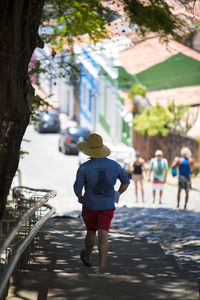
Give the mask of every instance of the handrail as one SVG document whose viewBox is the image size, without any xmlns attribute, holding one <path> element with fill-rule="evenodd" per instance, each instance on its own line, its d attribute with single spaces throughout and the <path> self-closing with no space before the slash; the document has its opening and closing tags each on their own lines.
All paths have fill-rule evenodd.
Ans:
<svg viewBox="0 0 200 300">
<path fill-rule="evenodd" d="M 56 196 L 56 191 L 49 190 L 43 189 L 36 189 L 20 186 L 16 188 L 21 192 L 24 188 L 26 192 L 38 192 L 47 193 L 44 195 L 40 195 L 41 199 L 39 200 L 22 215 L 19 219 L 15 227 L 10 233 L 3 243 L 0 249 L 0 256 L 5 252 L 7 248 L 9 248 L 14 239 L 17 235 L 21 228 L 23 224 L 26 224 L 27 219 L 29 219 L 39 210 L 41 218 L 38 222 L 36 217 L 36 222 L 28 234 L 21 242 L 14 251 L 12 255 L 10 256 L 8 261 L 4 268 L 3 272 L 0 275 L 0 300 L 1 299 L 5 299 L 4 296 L 1 298 L 1 296 L 6 292 L 6 287 L 13 272 L 22 254 L 27 248 L 30 243 L 31 243 L 35 236 L 47 219 L 55 213 L 55 209 L 50 205 L 46 202 L 51 198 Z M 42 213 L 41 207 L 45 207 L 51 211 L 43 215 Z M 38 198 L 39 197 L 31 196 L 34 200 Z M 23 193 L 21 196 L 24 197 Z"/>
<path fill-rule="evenodd" d="M 5 289 L 10 277 L 11 276 L 20 257 L 26 248 L 30 243 L 33 239 L 42 226 L 49 217 L 54 214 L 55 210 L 54 207 L 48 214 L 39 221 L 38 222 L 27 237 L 25 239 L 22 243 L 17 249 L 14 254 L 10 259 L 2 274 L 1 273 L 0 282 L 0 295 L 3 295 Z"/>
<path fill-rule="evenodd" d="M 6 249 L 15 237 L 16 234 L 19 229 L 26 219 L 27 219 L 40 207 L 51 198 L 56 196 L 57 193 L 54 191 L 49 191 L 48 189 L 48 193 L 44 196 L 43 196 L 41 201 L 36 203 L 36 204 L 27 211 L 20 219 L 15 227 L 11 232 L 7 238 L 4 242 L 0 249 L 0 254 Z M 33 190 L 35 189 L 30 189 L 30 188 L 28 189 Z M 21 188 L 20 186 L 19 188 Z M 44 189 L 43 191 L 45 191 Z"/>
</svg>

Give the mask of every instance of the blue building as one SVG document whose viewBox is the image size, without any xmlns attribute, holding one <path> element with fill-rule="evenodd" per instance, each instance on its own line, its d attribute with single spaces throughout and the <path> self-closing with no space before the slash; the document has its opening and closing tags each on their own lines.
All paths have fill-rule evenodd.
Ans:
<svg viewBox="0 0 200 300">
<path fill-rule="evenodd" d="M 81 70 L 80 77 L 80 93 L 79 97 L 80 101 L 80 124 L 88 128 L 92 131 L 96 131 L 98 114 L 98 105 L 97 101 L 98 97 L 98 80 L 99 66 L 89 54 L 85 49 L 82 49 L 82 53 L 80 57 L 80 66 Z"/>
<path fill-rule="evenodd" d="M 80 80 L 80 95 L 79 99 L 80 103 L 80 124 L 87 127 L 91 130 L 101 134 L 106 140 L 116 144 L 117 143 L 122 143 L 131 146 L 130 132 L 132 131 L 132 122 L 127 123 L 124 119 L 126 108 L 125 108 L 121 94 L 118 88 L 118 61 L 117 59 L 120 48 L 125 48 L 122 40 L 120 45 L 112 41 L 106 41 L 102 44 L 98 45 L 92 49 L 87 45 L 83 46 L 81 50 L 81 55 L 79 51 L 79 62 L 81 67 Z M 124 137 L 124 135 L 128 132 L 128 136 Z M 123 127 L 126 123 L 127 128 Z M 114 45 L 116 49 L 112 49 Z"/>
</svg>

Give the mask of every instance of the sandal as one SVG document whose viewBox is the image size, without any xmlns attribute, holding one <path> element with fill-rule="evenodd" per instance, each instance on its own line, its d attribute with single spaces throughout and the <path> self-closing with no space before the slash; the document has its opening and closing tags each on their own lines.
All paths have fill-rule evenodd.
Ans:
<svg viewBox="0 0 200 300">
<path fill-rule="evenodd" d="M 80 254 L 80 257 L 84 265 L 88 267 L 91 267 L 91 263 L 86 261 L 85 258 L 85 254 L 86 256 L 85 251 L 86 250 L 82 250 Z"/>
</svg>

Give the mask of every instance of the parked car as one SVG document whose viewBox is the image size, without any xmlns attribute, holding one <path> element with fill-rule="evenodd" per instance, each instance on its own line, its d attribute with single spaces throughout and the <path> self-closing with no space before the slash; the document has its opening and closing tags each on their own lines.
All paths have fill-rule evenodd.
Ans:
<svg viewBox="0 0 200 300">
<path fill-rule="evenodd" d="M 65 153 L 63 154 L 68 154 L 72 153 L 74 154 L 78 154 L 77 144 L 80 142 L 87 140 L 89 135 L 91 134 L 90 130 L 84 127 L 78 126 L 70 126 L 60 133 L 58 144 L 58 147 L 59 151 Z"/>
<path fill-rule="evenodd" d="M 129 147 L 123 144 L 114 144 L 107 142 L 105 142 L 105 145 L 111 150 L 111 154 L 107 157 L 114 160 L 119 163 L 124 170 L 128 172 L 128 165 L 132 158 L 133 159 L 135 155 L 135 150 L 131 147 Z M 79 166 L 90 158 L 81 152 L 79 152 Z"/>
<path fill-rule="evenodd" d="M 35 130 L 41 133 L 48 132 L 48 133 L 59 132 L 60 130 L 60 126 L 59 113 L 58 111 L 54 109 L 50 109 L 48 112 L 42 111 L 39 113 L 38 120 L 34 128 L 35 128 Z"/>
</svg>

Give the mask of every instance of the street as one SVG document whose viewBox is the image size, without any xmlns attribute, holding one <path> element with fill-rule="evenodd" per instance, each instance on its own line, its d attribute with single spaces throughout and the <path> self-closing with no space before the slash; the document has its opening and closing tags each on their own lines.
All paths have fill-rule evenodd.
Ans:
<svg viewBox="0 0 200 300">
<path fill-rule="evenodd" d="M 135 202 L 134 189 L 132 180 L 129 188 L 121 197 L 115 213 L 113 224 L 128 230 L 135 236 L 144 237 L 150 242 L 159 242 L 166 253 L 175 255 L 178 262 L 183 266 L 190 269 L 191 273 L 200 278 L 200 261 L 199 257 L 200 239 L 199 225 L 200 221 L 200 193 L 197 191 L 191 191 L 187 210 L 183 210 L 184 204 L 184 190 L 182 194 L 180 209 L 176 209 L 176 202 L 177 186 L 166 184 L 164 192 L 162 204 L 160 206 L 157 199 L 156 203 L 152 203 L 152 188 L 150 182 L 145 181 L 145 203 L 141 202 L 140 197 L 138 203 Z M 65 155 L 59 152 L 57 147 L 58 139 L 58 134 L 38 134 L 31 125 L 27 130 L 22 145 L 22 149 L 29 152 L 20 162 L 19 167 L 22 173 L 22 185 L 35 188 L 42 188 L 56 190 L 58 194 L 55 198 L 50 200 L 49 203 L 56 208 L 57 215 L 65 215 L 78 216 L 81 211 L 81 206 L 78 202 L 73 192 L 73 186 L 78 166 L 78 156 L 72 155 Z"/>
<path fill-rule="evenodd" d="M 81 211 L 81 207 L 76 198 L 73 191 L 73 186 L 78 166 L 78 155 L 65 155 L 58 151 L 58 134 L 40 134 L 34 130 L 33 126 L 29 126 L 26 131 L 22 145 L 22 150 L 30 153 L 20 160 L 19 168 L 22 173 L 22 185 L 35 188 L 40 188 L 56 190 L 58 194 L 56 198 L 50 200 L 50 204 L 56 207 L 57 213 L 62 215 L 77 210 Z M 117 207 L 139 207 L 154 208 L 158 207 L 176 209 L 176 201 L 177 187 L 175 186 L 166 184 L 163 196 L 163 201 L 161 205 L 157 205 L 158 201 L 153 205 L 152 200 L 151 183 L 146 181 L 144 186 L 145 188 L 145 203 L 140 202 L 136 204 L 135 200 L 133 183 L 132 181 L 127 191 L 120 197 L 120 201 Z M 200 212 L 200 194 L 195 191 L 191 191 L 188 207 L 188 210 L 192 210 L 196 212 Z M 184 206 L 184 190 L 182 193 L 181 208 Z M 140 189 L 139 191 L 139 197 L 140 195 Z"/>
<path fill-rule="evenodd" d="M 77 156 L 71 155 L 65 155 L 58 151 L 58 134 L 40 134 L 33 129 L 33 126 L 29 126 L 26 131 L 22 145 L 22 150 L 30 153 L 24 156 L 24 158 L 20 160 L 19 168 L 22 173 L 22 185 L 34 188 L 39 188 L 56 190 L 58 194 L 56 198 L 51 199 L 49 203 L 56 207 L 58 214 L 68 211 L 80 208 L 80 206 L 77 202 L 73 192 L 73 183 L 75 179 L 76 172 L 78 165 L 78 160 Z"/>
</svg>

